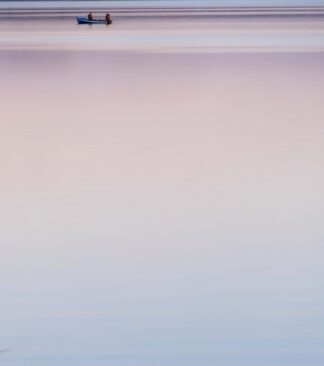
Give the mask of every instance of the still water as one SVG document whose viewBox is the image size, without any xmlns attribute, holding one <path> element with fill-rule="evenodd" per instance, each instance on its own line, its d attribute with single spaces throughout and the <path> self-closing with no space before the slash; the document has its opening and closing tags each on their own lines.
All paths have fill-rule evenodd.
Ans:
<svg viewBox="0 0 324 366">
<path fill-rule="evenodd" d="M 210 18 L 192 20 L 180 15 L 172 21 L 158 16 L 135 23 L 132 19 L 120 16 L 112 27 L 77 27 L 72 15 L 58 21 L 51 14 L 35 19 L 2 18 L 0 22 L 0 132 L 0 349 L 11 348 L 7 353 L 0 353 L 0 365 L 11 366 L 260 366 L 323 366 L 324 266 L 324 167 L 324 81 L 323 24 L 318 19 L 288 20 L 226 20 L 216 22 Z"/>
</svg>

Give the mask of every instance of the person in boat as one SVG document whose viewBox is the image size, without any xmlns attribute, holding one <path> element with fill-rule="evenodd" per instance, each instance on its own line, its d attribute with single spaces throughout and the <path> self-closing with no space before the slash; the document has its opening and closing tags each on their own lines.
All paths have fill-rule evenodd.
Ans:
<svg viewBox="0 0 324 366">
<path fill-rule="evenodd" d="M 111 24 L 112 22 L 110 13 L 106 13 L 105 19 L 107 24 Z"/>
<path fill-rule="evenodd" d="M 91 11 L 88 15 L 88 19 L 89 21 L 93 21 L 93 16 Z"/>
</svg>

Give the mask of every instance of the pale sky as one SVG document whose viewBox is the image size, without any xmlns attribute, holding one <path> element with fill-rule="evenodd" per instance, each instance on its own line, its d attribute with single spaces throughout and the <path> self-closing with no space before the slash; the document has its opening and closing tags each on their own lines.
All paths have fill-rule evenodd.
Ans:
<svg viewBox="0 0 324 366">
<path fill-rule="evenodd" d="M 202 0 L 143 0 L 102 0 L 108 2 L 144 2 L 142 1 L 151 2 L 160 2 L 177 3 L 181 2 L 196 3 L 213 3 L 223 5 L 246 5 L 244 4 L 251 5 L 283 5 L 290 4 L 295 5 L 293 4 L 314 5 L 324 5 L 324 0 Z M 48 0 L 38 0 L 34 1 L 26 0 L 0 0 L 0 2 L 48 2 Z M 58 1 L 62 2 L 79 1 L 79 0 L 67 0 L 69 1 L 61 0 L 50 0 L 50 2 Z M 96 1 L 98 0 L 81 0 L 83 2 L 89 2 Z"/>
</svg>

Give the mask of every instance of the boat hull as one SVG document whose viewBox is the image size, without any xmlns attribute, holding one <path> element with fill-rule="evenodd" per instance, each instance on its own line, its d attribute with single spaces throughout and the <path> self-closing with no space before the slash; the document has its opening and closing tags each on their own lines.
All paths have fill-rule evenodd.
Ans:
<svg viewBox="0 0 324 366">
<path fill-rule="evenodd" d="M 99 19 L 89 20 L 85 17 L 83 17 L 77 16 L 77 23 L 80 24 L 111 24 L 112 22 L 113 21 L 108 22 L 104 19 Z"/>
</svg>

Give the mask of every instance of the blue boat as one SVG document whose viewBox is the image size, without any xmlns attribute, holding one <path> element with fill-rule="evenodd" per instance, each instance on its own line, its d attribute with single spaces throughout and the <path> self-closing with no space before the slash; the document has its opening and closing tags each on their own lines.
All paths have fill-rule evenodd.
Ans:
<svg viewBox="0 0 324 366">
<path fill-rule="evenodd" d="M 76 16 L 78 24 L 110 24 L 112 23 L 111 19 L 108 23 L 105 19 L 98 19 L 88 20 L 88 18 L 86 17 Z"/>
</svg>

